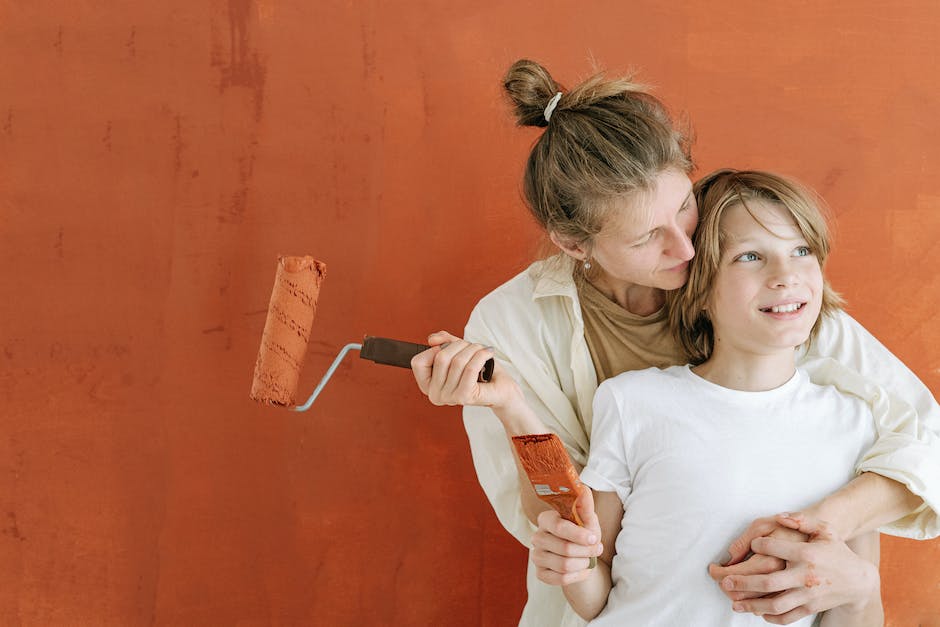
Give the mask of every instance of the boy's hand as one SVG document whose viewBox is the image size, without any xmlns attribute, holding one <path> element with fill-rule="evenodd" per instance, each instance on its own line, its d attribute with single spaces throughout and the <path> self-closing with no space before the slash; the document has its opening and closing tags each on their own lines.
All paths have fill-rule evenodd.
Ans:
<svg viewBox="0 0 940 627">
<path fill-rule="evenodd" d="M 581 528 L 573 522 L 563 519 L 556 510 L 543 511 L 538 518 L 538 530 L 533 534 L 530 558 L 537 568 L 537 575 L 540 580 L 551 585 L 566 585 L 586 579 L 590 575 L 596 559 L 602 553 L 601 532 L 599 521 L 594 509 L 593 494 L 586 486 L 576 502 L 577 514 L 585 525 Z"/>
</svg>

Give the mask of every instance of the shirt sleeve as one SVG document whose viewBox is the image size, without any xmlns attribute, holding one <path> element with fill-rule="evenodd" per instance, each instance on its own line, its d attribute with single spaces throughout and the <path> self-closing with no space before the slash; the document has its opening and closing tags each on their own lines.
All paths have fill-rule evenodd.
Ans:
<svg viewBox="0 0 940 627">
<path fill-rule="evenodd" d="M 531 549 L 531 535 L 537 529 L 528 518 L 522 505 L 518 471 L 511 443 L 497 416 L 488 407 L 465 406 L 463 410 L 464 427 L 467 433 L 474 465 L 479 482 L 502 525 L 522 544 Z M 542 422 L 561 439 L 573 461 L 581 467 L 586 461 L 586 447 L 579 444 L 577 436 L 564 426 L 577 421 L 573 407 L 558 385 L 531 363 L 534 358 L 529 347 L 523 371 L 510 355 L 526 348 L 519 348 L 511 341 L 497 312 L 483 313 L 478 306 L 471 315 L 465 330 L 465 338 L 471 341 L 494 347 L 496 359 L 522 390 L 528 405 Z M 559 412 L 567 414 L 567 418 L 559 416 Z M 587 442 L 586 434 L 581 434 L 582 439 Z"/>
<path fill-rule="evenodd" d="M 592 444 L 587 463 L 581 474 L 581 480 L 594 490 L 617 493 L 623 503 L 629 495 L 632 488 L 631 474 L 627 462 L 625 440 L 623 430 L 623 407 L 619 397 L 614 390 L 615 380 L 609 379 L 600 385 L 594 399 L 593 405 Z"/>
<path fill-rule="evenodd" d="M 848 314 L 841 312 L 825 319 L 818 337 L 804 357 L 808 361 L 829 357 L 861 377 L 851 385 L 872 405 L 878 436 L 872 448 L 863 455 L 857 467 L 858 472 L 874 472 L 902 483 L 913 493 L 924 500 L 924 505 L 911 514 L 880 529 L 884 533 L 919 539 L 940 536 L 940 408 L 930 391 L 904 364 Z M 837 387 L 852 377 L 842 373 L 834 383 Z"/>
</svg>

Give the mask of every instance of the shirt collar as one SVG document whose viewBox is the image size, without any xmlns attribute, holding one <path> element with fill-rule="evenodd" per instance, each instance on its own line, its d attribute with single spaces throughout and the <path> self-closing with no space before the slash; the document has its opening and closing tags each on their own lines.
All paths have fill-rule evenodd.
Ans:
<svg viewBox="0 0 940 627">
<path fill-rule="evenodd" d="M 533 264 L 529 271 L 535 282 L 533 293 L 533 300 L 553 296 L 566 296 L 577 302 L 577 290 L 573 278 L 575 260 L 562 252 Z"/>
</svg>

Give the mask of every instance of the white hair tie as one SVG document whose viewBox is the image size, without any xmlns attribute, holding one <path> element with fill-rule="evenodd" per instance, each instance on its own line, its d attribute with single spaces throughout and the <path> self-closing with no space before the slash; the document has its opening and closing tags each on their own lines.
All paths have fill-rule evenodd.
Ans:
<svg viewBox="0 0 940 627">
<path fill-rule="evenodd" d="M 562 92 L 557 92 L 549 102 L 544 110 L 543 114 L 546 122 L 548 123 L 562 95 Z"/>
</svg>

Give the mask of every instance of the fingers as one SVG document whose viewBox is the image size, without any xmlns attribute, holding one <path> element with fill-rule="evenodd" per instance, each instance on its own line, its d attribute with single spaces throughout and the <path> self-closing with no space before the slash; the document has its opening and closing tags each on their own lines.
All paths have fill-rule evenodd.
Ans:
<svg viewBox="0 0 940 627">
<path fill-rule="evenodd" d="M 442 347 L 446 343 L 461 340 L 446 331 L 439 331 L 428 336 L 428 344 L 432 347 L 416 355 L 411 359 L 411 365 L 412 371 L 420 390 L 423 394 L 428 395 L 430 390 L 435 359 Z M 431 399 L 434 404 L 442 404 L 434 401 L 437 399 Z"/>
<path fill-rule="evenodd" d="M 592 491 L 588 486 L 581 485 L 579 493 L 574 505 L 576 517 L 584 528 L 591 530 L 599 539 L 601 532 L 599 520 L 595 511 L 595 505 Z"/>
<path fill-rule="evenodd" d="M 724 577 L 721 582 L 722 589 L 727 592 L 733 592 L 738 591 L 752 593 L 759 593 L 758 596 L 764 596 L 771 593 L 780 592 L 802 586 L 804 582 L 805 576 L 792 570 L 785 570 L 763 575 L 735 576 Z"/>
<path fill-rule="evenodd" d="M 785 562 L 775 557 L 755 554 L 745 561 L 735 565 L 725 567 L 715 564 L 709 564 L 709 574 L 720 586 L 723 593 L 733 601 L 753 598 L 767 594 L 757 585 L 752 583 L 752 577 L 782 571 L 786 566 Z"/>
<path fill-rule="evenodd" d="M 800 606 L 790 611 L 778 616 L 770 615 L 763 615 L 764 621 L 771 624 L 784 625 L 790 624 L 815 613 L 807 608 L 806 606 Z"/>
<path fill-rule="evenodd" d="M 462 339 L 443 330 L 430 334 L 428 337 L 428 344 L 433 347 L 446 343 L 460 340 Z"/>
<path fill-rule="evenodd" d="M 808 542 L 797 542 L 770 537 L 760 537 L 752 541 L 752 547 L 755 553 L 776 557 L 789 562 L 799 562 L 816 563 L 818 559 L 819 548 Z"/>
<path fill-rule="evenodd" d="M 492 348 L 470 343 L 440 331 L 428 339 L 453 338 L 446 343 L 435 346 L 430 351 L 435 351 L 429 374 L 425 368 L 415 374 L 417 380 L 419 375 L 426 377 L 427 396 L 436 405 L 481 404 L 479 397 L 480 390 L 476 380 L 484 362 L 494 354 Z M 414 359 L 422 358 L 416 363 L 413 359 L 412 364 L 420 369 L 426 367 L 429 350 L 424 352 Z"/>
<path fill-rule="evenodd" d="M 781 525 L 807 535 L 812 539 L 818 538 L 823 539 L 830 539 L 832 535 L 826 522 L 822 521 L 817 518 L 806 515 L 802 513 L 785 513 L 783 514 L 778 514 L 775 518 Z"/>
<path fill-rule="evenodd" d="M 745 576 L 761 574 L 767 574 L 781 570 L 786 566 L 784 561 L 776 557 L 756 554 L 752 556 L 743 562 L 729 566 L 722 566 L 715 564 L 709 564 L 709 575 L 718 582 L 729 576 Z"/>
<path fill-rule="evenodd" d="M 751 549 L 751 543 L 756 538 L 767 535 L 777 528 L 777 522 L 772 518 L 759 518 L 751 523 L 746 531 L 732 542 L 728 549 L 730 557 L 723 565 L 732 565 L 738 563 L 747 557 Z"/>
<path fill-rule="evenodd" d="M 432 347 L 414 356 L 411 361 L 411 369 L 419 388 L 423 394 L 428 396 L 434 361 L 435 357 L 440 350 L 440 346 L 432 346 Z"/>
<path fill-rule="evenodd" d="M 805 589 L 794 589 L 778 595 L 734 602 L 732 607 L 735 612 L 748 612 L 759 616 L 763 616 L 766 621 L 776 624 L 788 624 L 811 613 L 805 605 L 810 599 Z M 788 622 L 775 622 L 786 616 Z M 776 617 L 774 621 L 768 620 L 771 616 Z"/>
<path fill-rule="evenodd" d="M 591 558 L 600 555 L 602 550 L 598 535 L 594 531 L 580 527 L 569 521 L 562 518 L 558 512 L 552 510 L 541 513 L 538 518 L 539 528 L 532 536 L 532 548 L 530 552 L 530 558 L 536 566 L 538 579 L 553 585 L 565 585 L 583 580 L 591 574 Z"/>
</svg>

